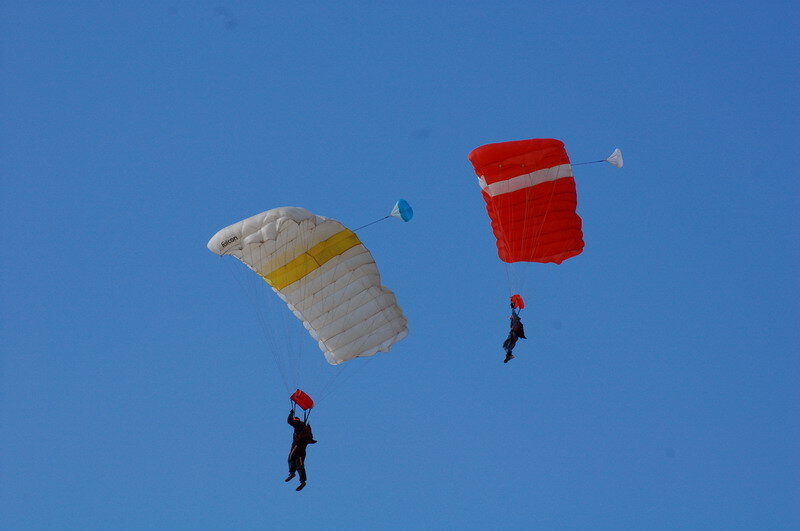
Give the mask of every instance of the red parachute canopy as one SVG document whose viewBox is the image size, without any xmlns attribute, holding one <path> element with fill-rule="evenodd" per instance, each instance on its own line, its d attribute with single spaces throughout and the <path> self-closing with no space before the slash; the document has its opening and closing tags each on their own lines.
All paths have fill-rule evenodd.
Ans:
<svg viewBox="0 0 800 531">
<path fill-rule="evenodd" d="M 582 252 L 584 245 L 580 218 L 576 212 L 577 200 L 575 183 L 569 159 L 562 142 L 555 139 L 531 139 L 489 144 L 474 149 L 468 156 L 479 179 L 494 234 L 496 238 L 499 257 L 505 262 L 522 262 L 559 263 Z"/>
<path fill-rule="evenodd" d="M 306 393 L 299 389 L 298 389 L 290 396 L 291 400 L 304 410 L 308 410 L 314 407 L 314 403 L 313 401 Z"/>
</svg>

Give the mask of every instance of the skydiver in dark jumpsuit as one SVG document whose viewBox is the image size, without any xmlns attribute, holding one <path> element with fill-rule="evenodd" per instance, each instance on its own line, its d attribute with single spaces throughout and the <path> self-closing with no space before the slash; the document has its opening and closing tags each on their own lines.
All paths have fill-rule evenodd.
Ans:
<svg viewBox="0 0 800 531">
<path fill-rule="evenodd" d="M 305 487 L 307 478 L 304 463 L 306 455 L 306 448 L 308 444 L 313 444 L 317 442 L 313 437 L 310 425 L 296 417 L 294 409 L 292 409 L 289 414 L 287 421 L 294 429 L 293 440 L 292 446 L 288 457 L 289 475 L 284 481 L 288 482 L 295 477 L 295 471 L 299 472 L 300 485 L 295 490 L 300 491 Z"/>
<path fill-rule="evenodd" d="M 512 301 L 511 305 L 512 311 L 510 318 L 510 329 L 509 334 L 503 344 L 503 348 L 506 352 L 506 356 L 504 360 L 504 364 L 515 357 L 512 353 L 518 338 L 526 339 L 523 326 L 520 318 L 516 311 L 516 307 Z"/>
</svg>

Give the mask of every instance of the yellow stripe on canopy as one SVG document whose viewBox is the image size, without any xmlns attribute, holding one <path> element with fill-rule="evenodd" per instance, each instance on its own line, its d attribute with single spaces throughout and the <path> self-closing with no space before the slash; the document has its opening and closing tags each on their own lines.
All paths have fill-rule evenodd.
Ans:
<svg viewBox="0 0 800 531">
<path fill-rule="evenodd" d="M 283 266 L 265 274 L 259 272 L 266 282 L 279 291 L 299 280 L 323 265 L 330 260 L 361 243 L 357 236 L 350 229 L 344 229 L 327 239 L 315 245 L 307 251 L 292 260 Z"/>
</svg>

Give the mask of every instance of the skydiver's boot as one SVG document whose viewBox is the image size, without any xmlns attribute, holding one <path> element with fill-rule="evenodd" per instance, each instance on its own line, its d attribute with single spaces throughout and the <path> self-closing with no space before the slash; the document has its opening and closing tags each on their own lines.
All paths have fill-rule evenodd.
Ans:
<svg viewBox="0 0 800 531">
<path fill-rule="evenodd" d="M 306 485 L 306 483 L 305 482 L 301 482 L 296 489 L 296 491 L 301 491 Z"/>
<path fill-rule="evenodd" d="M 511 352 L 507 352 L 506 356 L 504 360 L 504 363 L 508 363 L 508 361 L 515 358 L 515 357 Z"/>
<path fill-rule="evenodd" d="M 289 476 L 285 479 L 285 482 L 288 482 L 295 477 L 295 473 L 293 472 L 291 472 Z"/>
</svg>

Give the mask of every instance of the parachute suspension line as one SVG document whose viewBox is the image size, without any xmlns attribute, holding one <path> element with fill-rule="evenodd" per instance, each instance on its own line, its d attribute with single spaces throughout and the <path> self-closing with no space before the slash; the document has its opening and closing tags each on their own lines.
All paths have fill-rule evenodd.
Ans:
<svg viewBox="0 0 800 531">
<path fill-rule="evenodd" d="M 306 357 L 310 355 L 313 348 L 308 340 L 309 335 L 307 330 L 302 330 L 297 336 L 297 343 L 294 345 L 290 354 L 293 362 L 294 382 L 298 388 L 307 386 L 310 383 L 306 381 L 301 381 L 305 375 L 307 376 L 311 371 L 304 370 L 305 366 L 313 362 L 313 360 L 305 360 Z M 308 226 L 310 220 L 303 220 L 298 223 L 299 234 L 298 238 L 304 252 L 309 250 L 313 245 L 312 231 Z M 308 297 L 310 289 L 308 279 L 304 277 L 298 280 L 297 288 L 300 292 L 299 299 L 305 301 Z M 295 329 L 299 329 L 300 324 L 293 314 L 291 320 L 291 324 Z M 312 297 L 316 297 L 315 293 Z"/>
<path fill-rule="evenodd" d="M 293 389 L 297 388 L 297 379 L 293 372 L 293 361 L 291 355 L 296 349 L 296 334 L 292 333 L 291 327 L 292 323 L 286 309 L 281 300 L 273 291 L 271 286 L 263 279 L 259 278 L 262 290 L 262 301 L 260 307 L 269 310 L 269 315 L 265 316 L 265 325 L 267 332 L 271 327 L 274 332 L 266 334 L 272 346 L 271 351 L 273 358 L 282 378 L 287 381 L 287 393 L 291 393 Z M 259 263 L 264 263 L 268 254 L 264 245 L 256 247 L 259 257 Z"/>
<path fill-rule="evenodd" d="M 571 166 L 575 166 L 591 164 L 607 162 L 606 158 L 601 160 L 593 161 L 577 163 L 572 163 Z"/>
<path fill-rule="evenodd" d="M 361 362 L 356 362 L 356 360 L 350 360 L 337 366 L 336 369 L 323 387 L 320 400 L 325 400 L 342 384 L 361 371 L 374 357 L 374 356 L 361 356 L 358 358 L 369 358 Z M 347 306 L 347 312 L 348 314 L 355 309 L 355 303 L 352 298 L 346 302 L 343 299 L 345 290 L 341 290 L 340 299 L 335 301 L 337 307 Z M 351 269 L 343 277 L 345 286 L 349 285 L 357 270 Z M 379 312 L 378 317 L 384 324 L 390 322 L 385 312 Z M 344 259 L 335 266 L 337 271 L 344 263 Z M 361 345 L 358 349 L 363 348 L 363 345 L 367 338 L 365 337 L 360 340 Z M 355 369 L 355 363 L 359 363 L 359 367 Z"/>
<path fill-rule="evenodd" d="M 551 187 L 550 196 L 549 194 L 547 205 L 544 211 L 544 216 L 543 216 L 534 239 L 534 246 L 533 253 L 535 254 L 538 250 L 539 245 L 541 240 L 541 236 L 545 223 L 550 211 L 550 209 L 554 195 L 557 179 L 555 179 L 550 182 L 552 183 Z"/>
<path fill-rule="evenodd" d="M 506 287 L 509 297 L 524 286 L 520 285 L 525 281 L 524 269 L 520 267 L 521 264 L 503 261 L 503 266 L 506 276 Z M 506 227 L 498 203 L 493 200 L 491 203 L 494 215 L 494 219 L 498 220 L 498 226 L 504 242 L 510 245 L 510 241 L 507 237 L 506 229 L 511 227 Z M 525 212 L 525 217 L 523 221 L 523 234 L 527 227 L 526 218 L 527 220 L 527 212 Z M 506 252 L 513 254 L 514 250 L 510 246 L 506 248 Z"/>
<path fill-rule="evenodd" d="M 333 270 L 331 274 L 332 279 L 331 286 L 334 290 L 324 297 L 333 299 L 330 307 L 341 308 L 347 287 L 353 274 L 353 269 L 343 274 L 342 269 L 345 263 L 345 259 L 340 255 L 328 262 L 334 264 Z M 337 365 L 332 368 L 327 367 L 323 374 L 328 373 L 321 381 L 317 382 L 317 388 L 315 392 L 318 394 L 317 403 L 324 399 L 325 395 L 325 391 L 331 384 L 331 382 L 336 380 L 343 367 Z M 322 302 L 323 296 L 322 291 L 312 294 L 312 305 L 317 304 Z M 326 320 L 318 325 L 321 329 L 329 326 L 334 318 L 333 312 L 330 312 Z M 336 284 L 340 282 L 345 289 L 337 289 Z"/>
<path fill-rule="evenodd" d="M 286 392 L 290 394 L 293 388 L 297 388 L 296 379 L 292 379 L 292 360 L 288 355 L 293 350 L 293 336 L 288 328 L 287 317 L 282 314 L 286 311 L 280 307 L 279 298 L 276 294 L 268 292 L 273 290 L 263 279 L 258 279 L 267 286 L 262 286 L 262 300 L 258 307 L 269 311 L 269 315 L 264 317 L 265 327 L 270 327 L 278 333 L 266 334 L 271 346 L 270 350 L 277 368 L 286 386 Z M 253 249 L 258 253 L 258 263 L 264 263 L 267 252 L 263 244 Z"/>
<path fill-rule="evenodd" d="M 532 238 L 532 250 L 529 256 L 535 256 L 542 243 L 544 227 L 550 212 L 555 194 L 558 179 L 552 179 L 550 191 L 544 211 L 540 220 L 528 209 L 523 206 L 522 229 L 522 236 L 515 249 L 507 248 L 508 252 L 512 254 L 520 254 L 525 247 L 525 242 Z M 509 296 L 515 293 L 522 293 L 527 289 L 531 274 L 526 264 L 505 262 L 504 265 Z M 502 240 L 508 245 L 512 244 L 506 237 L 506 233 L 505 220 L 501 213 L 497 202 L 490 198 L 490 217 L 496 220 L 498 232 L 502 235 Z M 525 190 L 525 203 L 532 201 L 534 194 L 532 187 Z"/>
<path fill-rule="evenodd" d="M 335 386 L 336 388 L 358 371 L 352 368 L 356 360 L 349 360 L 345 363 L 342 363 L 333 368 L 336 370 L 331 371 L 331 376 L 321 386 L 321 393 L 320 400 L 325 400 L 333 391 Z M 356 308 L 354 298 L 350 298 L 346 302 L 343 298 L 347 295 L 346 288 L 352 281 L 358 269 L 350 269 L 342 273 L 342 277 L 340 280 L 345 288 L 338 291 L 338 298 L 334 298 L 334 305 L 339 308 L 346 307 L 345 314 L 349 314 Z M 341 267 L 346 267 L 344 258 L 338 257 L 336 265 L 334 269 L 334 276 L 338 278 Z M 389 321 L 384 312 L 378 314 L 385 324 Z M 370 224 L 375 223 L 392 216 L 387 216 Z M 360 340 L 362 344 L 366 341 L 366 336 Z M 323 326 L 327 326 L 332 321 L 328 320 Z M 335 319 L 332 314 L 329 319 Z M 346 374 L 346 377 L 341 377 Z"/>
<path fill-rule="evenodd" d="M 557 179 L 551 181 L 551 188 L 547 203 L 541 220 L 537 222 L 536 226 L 530 228 L 535 232 L 533 238 L 533 246 L 532 255 L 536 255 L 542 239 L 542 232 L 551 208 L 552 200 L 554 196 Z M 518 291 L 521 292 L 527 290 L 528 276 L 523 275 L 518 281 Z M 528 211 L 526 208 L 523 226 L 523 243 L 529 226 L 528 217 Z M 532 188 L 528 188 L 526 192 L 526 202 L 530 200 L 533 193 Z"/>
<path fill-rule="evenodd" d="M 348 370 L 350 363 L 337 366 L 333 371 L 333 373 L 320 388 L 320 395 L 316 402 L 319 403 L 325 401 L 332 393 L 335 385 L 346 380 L 340 378 L 347 368 Z M 354 360 L 348 360 L 351 362 Z"/>
<path fill-rule="evenodd" d="M 334 385 L 337 387 L 357 373 L 370 361 L 374 358 L 374 354 L 371 356 L 359 356 L 370 358 L 361 363 L 358 368 L 350 367 L 355 364 L 355 360 L 349 360 L 344 366 L 337 370 L 335 376 L 329 380 L 327 387 L 324 391 L 323 398 L 328 396 L 334 391 Z M 376 324 L 379 322 L 383 325 L 390 323 L 386 309 L 376 315 Z M 347 285 L 352 280 L 358 270 L 350 269 L 347 274 Z M 357 350 L 363 349 L 366 346 L 367 336 L 360 338 Z M 348 308 L 348 314 L 351 310 L 355 310 L 355 302 L 351 299 L 347 302 Z M 391 214 L 369 224 L 370 225 L 391 217 Z M 341 300 L 336 303 L 341 307 L 342 303 Z"/>
<path fill-rule="evenodd" d="M 355 232 L 364 228 L 372 225 L 389 218 L 392 215 L 388 215 L 386 216 L 378 219 L 352 230 Z"/>
<path fill-rule="evenodd" d="M 286 390 L 287 394 L 291 392 L 290 387 L 283 370 L 281 368 L 280 358 L 275 340 L 267 332 L 267 319 L 265 313 L 263 303 L 263 295 L 270 295 L 263 292 L 262 286 L 257 286 L 256 282 L 263 282 L 260 278 L 254 277 L 248 273 L 245 277 L 243 268 L 248 269 L 246 265 L 238 260 L 234 263 L 230 263 L 230 268 L 226 268 L 239 285 L 242 293 L 245 293 L 247 297 L 251 299 L 250 304 L 256 308 L 256 318 L 262 335 L 265 339 L 269 350 L 279 371 L 283 385 Z"/>
<path fill-rule="evenodd" d="M 302 339 L 298 338 L 299 342 L 292 350 L 290 354 L 293 364 L 293 374 L 295 385 L 299 388 L 307 386 L 307 382 L 301 381 L 302 368 L 303 364 L 303 346 Z M 303 225 L 308 220 L 303 220 L 298 223 L 298 239 L 304 252 L 308 250 L 312 245 L 311 241 L 310 230 L 303 230 Z M 305 300 L 308 294 L 308 287 L 306 282 L 302 278 L 297 281 L 297 287 L 301 293 L 298 300 Z"/>
<path fill-rule="evenodd" d="M 323 394 L 318 402 L 323 400 L 334 393 L 335 389 L 332 383 L 343 384 L 348 381 L 356 374 L 362 371 L 366 365 L 374 359 L 374 356 L 365 357 L 365 358 L 358 368 L 349 371 L 345 377 L 339 378 L 345 371 L 337 371 L 337 374 Z M 343 368 L 349 368 L 349 362 L 348 365 Z M 336 386 L 338 389 L 339 385 Z M 350 360 L 351 362 L 355 360 Z"/>
<path fill-rule="evenodd" d="M 280 345 L 272 335 L 268 332 L 271 312 L 269 306 L 267 306 L 271 294 L 264 290 L 264 286 L 260 286 L 261 278 L 248 276 L 248 282 L 247 287 L 255 309 L 262 335 L 266 339 L 265 343 L 272 357 L 274 362 L 279 369 L 280 376 L 287 393 L 290 392 L 290 384 L 287 380 L 284 371 L 280 371 L 281 359 Z M 241 272 L 247 274 L 246 269 Z"/>
<path fill-rule="evenodd" d="M 310 294 L 308 286 L 301 280 L 300 288 L 303 292 L 302 300 L 306 300 L 310 296 L 312 306 L 328 298 L 326 304 L 338 308 L 346 308 L 345 315 L 350 313 L 354 308 L 355 302 L 351 299 L 345 300 L 350 294 L 347 289 L 357 271 L 356 269 L 347 269 L 343 272 L 342 268 L 348 268 L 345 258 L 341 255 L 334 258 L 329 262 L 334 266 L 331 275 L 332 281 L 331 285 L 332 291 L 328 293 L 318 292 Z M 334 386 L 338 384 L 343 373 L 351 373 L 350 362 L 337 365 L 320 372 L 310 371 L 299 371 L 300 367 L 306 365 L 298 356 L 297 363 L 299 380 L 300 372 L 308 376 L 311 372 L 322 376 L 317 383 L 314 393 L 318 404 L 330 395 Z M 319 323 L 319 328 L 324 328 L 332 323 L 340 313 L 331 312 L 325 321 Z M 309 239 L 303 243 L 303 248 L 311 248 L 311 243 Z M 387 216 L 364 226 L 376 223 L 392 216 Z M 311 382 L 303 382 L 302 387 L 308 387 Z M 310 360 L 306 363 L 315 363 L 319 360 Z M 340 283 L 341 287 L 335 285 Z"/>
<path fill-rule="evenodd" d="M 318 350 L 312 346 L 314 342 L 308 340 L 314 338 L 304 329 L 299 335 L 297 344 L 292 353 L 294 376 L 298 386 L 303 388 L 310 387 L 313 391 L 315 387 L 314 381 L 309 381 L 309 377 L 317 373 L 306 368 L 317 361 L 313 356 L 319 354 Z M 298 238 L 304 252 L 310 250 L 314 245 L 312 230 L 308 227 L 310 220 L 304 220 L 299 223 L 300 230 Z M 311 278 L 303 277 L 297 281 L 297 289 L 300 293 L 299 299 L 306 302 L 310 296 L 312 300 L 308 306 L 314 307 L 318 293 L 311 293 Z M 292 323 L 299 327 L 300 323 L 294 318 Z"/>
<path fill-rule="evenodd" d="M 293 389 L 299 388 L 300 362 L 300 356 L 303 334 L 298 331 L 299 322 L 288 308 L 283 300 L 267 282 L 258 275 L 258 302 L 257 307 L 261 312 L 264 334 L 267 338 L 275 364 L 282 377 L 287 393 L 291 393 Z M 268 263 L 268 254 L 265 244 L 250 248 L 258 258 L 257 263 Z M 268 310 L 269 316 L 264 316 L 264 310 Z M 267 333 L 271 329 L 275 333 Z"/>
<path fill-rule="evenodd" d="M 359 356 L 359 358 L 369 358 L 361 363 L 351 359 L 346 363 L 340 363 L 331 371 L 331 375 L 322 387 L 318 402 L 326 400 L 339 386 L 362 370 L 364 366 L 374 358 L 374 354 L 370 356 Z M 342 275 L 344 289 L 339 290 L 338 299 L 334 298 L 334 306 L 347 308 L 346 315 L 357 308 L 353 298 L 349 298 L 345 303 L 346 288 L 353 279 L 358 269 L 350 269 Z M 356 232 L 394 216 L 394 211 L 390 214 L 358 227 L 352 230 Z M 334 278 L 338 278 L 340 269 L 344 264 L 345 260 L 339 257 L 334 268 Z M 385 325 L 390 322 L 385 309 L 375 316 Z M 359 341 L 359 347 L 355 350 L 360 350 L 367 341 L 367 337 L 362 337 Z M 335 318 L 332 314 L 328 321 L 321 326 L 326 326 Z M 408 221 L 411 217 L 400 216 L 404 221 Z M 359 367 L 354 370 L 355 363 L 359 363 Z M 367 248 L 367 252 L 371 254 Z"/>
<path fill-rule="evenodd" d="M 492 200 L 487 203 L 487 207 L 492 209 L 494 216 L 490 215 L 490 219 L 494 219 L 498 220 L 498 225 L 499 231 L 503 237 L 503 241 L 507 241 L 505 235 L 505 230 L 503 226 L 503 219 L 495 202 Z M 514 283 L 512 277 L 512 265 L 504 262 L 504 268 L 506 276 L 506 283 L 508 291 L 512 293 Z M 498 254 L 499 256 L 499 249 L 497 249 Z M 494 227 L 492 227 L 493 231 L 494 233 Z"/>
<path fill-rule="evenodd" d="M 529 218 L 529 210 L 525 207 L 523 222 L 523 236 L 520 245 L 520 252 L 525 244 L 525 240 L 530 231 L 536 231 L 536 227 L 530 227 Z M 529 276 L 524 274 L 520 274 L 515 286 L 511 288 L 511 294 L 513 295 L 515 291 L 521 293 L 526 291 Z M 526 205 L 530 202 L 533 194 L 532 187 L 527 187 L 525 193 Z M 534 250 L 535 252 L 538 234 L 534 238 Z"/>
</svg>

